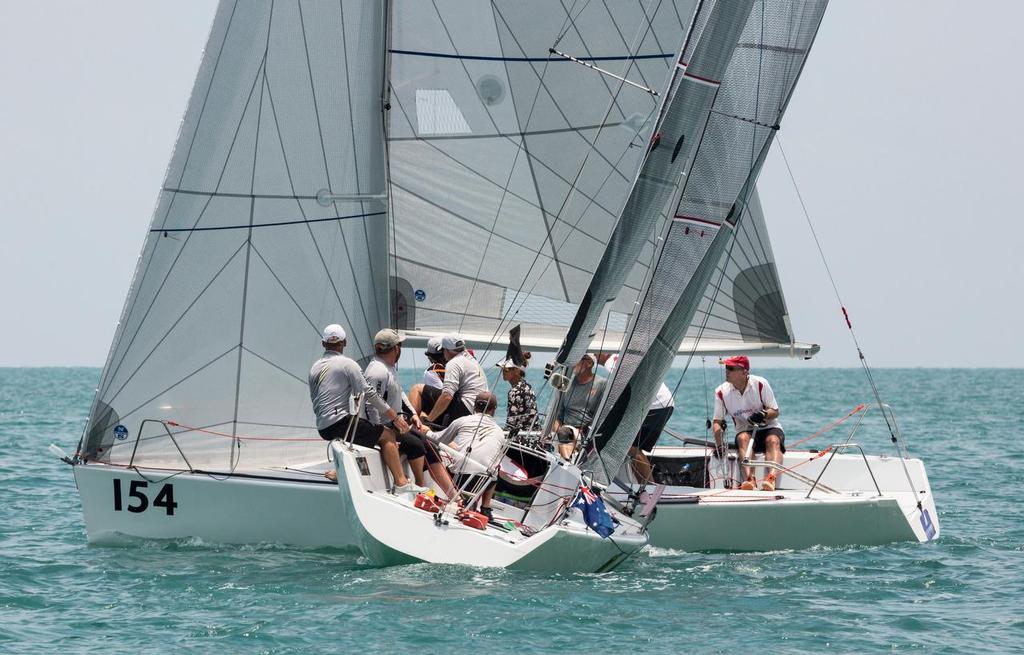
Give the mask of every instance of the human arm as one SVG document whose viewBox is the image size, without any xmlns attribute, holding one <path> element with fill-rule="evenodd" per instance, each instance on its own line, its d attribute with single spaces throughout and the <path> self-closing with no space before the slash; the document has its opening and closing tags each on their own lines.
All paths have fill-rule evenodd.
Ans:
<svg viewBox="0 0 1024 655">
<path fill-rule="evenodd" d="M 712 429 L 715 442 L 715 449 L 716 455 L 720 458 L 724 458 L 727 448 L 724 442 L 724 434 L 726 427 L 725 412 L 726 414 L 725 406 L 720 394 L 716 391 L 715 395 L 714 416 L 712 423 Z"/>
</svg>

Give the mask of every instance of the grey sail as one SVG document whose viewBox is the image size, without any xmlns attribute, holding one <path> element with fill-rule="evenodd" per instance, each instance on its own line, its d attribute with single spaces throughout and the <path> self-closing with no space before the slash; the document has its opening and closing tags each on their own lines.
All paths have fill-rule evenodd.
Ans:
<svg viewBox="0 0 1024 655">
<path fill-rule="evenodd" d="M 734 243 L 726 246 L 726 254 L 714 272 L 679 350 L 686 355 L 696 346 L 715 347 L 721 351 L 756 354 L 760 353 L 775 354 L 789 352 L 792 356 L 809 357 L 818 351 L 817 345 L 798 342 L 793 332 L 760 200 L 755 189 L 746 203 L 747 213 L 733 234 Z"/>
<path fill-rule="evenodd" d="M 596 422 L 596 440 L 603 466 L 595 473 L 606 482 L 616 473 L 671 362 L 729 243 L 736 246 L 731 234 L 745 218 L 754 183 L 803 66 L 825 9 L 826 1 L 790 0 L 767 0 L 754 6 L 722 83 L 712 119 L 674 213 L 663 232 L 664 242 L 639 308 L 633 318 L 619 364 L 612 377 Z"/>
<path fill-rule="evenodd" d="M 670 91 L 658 124 L 659 140 L 653 141 L 616 227 L 556 359 L 560 363 L 574 363 L 588 349 L 596 325 L 605 306 L 616 298 L 630 269 L 640 253 L 641 246 L 647 240 L 659 217 L 677 190 L 708 125 L 711 109 L 719 90 L 719 82 L 726 69 L 750 9 L 750 2 L 724 3 L 707 2 L 702 5 L 690 36 L 677 62 Z"/>
<path fill-rule="evenodd" d="M 397 1 L 391 18 L 389 144 L 391 251 L 391 275 L 396 326 L 414 335 L 456 330 L 487 343 L 521 323 L 524 342 L 535 346 L 545 338 L 556 348 L 570 324 L 622 210 L 650 139 L 659 105 L 658 97 L 549 53 L 552 46 L 663 94 L 696 7 L 694 0 L 569 4 L 540 0 L 481 3 Z M 600 317 L 601 327 L 620 336 L 646 270 L 640 267 L 625 280 L 626 290 Z M 649 262 L 654 253 L 648 233 L 639 259 Z"/>
<path fill-rule="evenodd" d="M 371 335 L 388 321 L 386 188 L 381 101 L 385 56 L 383 5 L 377 2 L 312 3 L 224 2 L 220 4 L 136 271 L 95 398 L 81 451 L 88 457 L 121 464 L 133 458 L 136 464 L 200 467 L 217 470 L 259 463 L 280 465 L 323 458 L 323 445 L 312 428 L 306 376 L 319 351 L 319 332 L 326 323 L 340 322 L 348 333 L 348 353 L 358 360 L 372 353 Z"/>
</svg>

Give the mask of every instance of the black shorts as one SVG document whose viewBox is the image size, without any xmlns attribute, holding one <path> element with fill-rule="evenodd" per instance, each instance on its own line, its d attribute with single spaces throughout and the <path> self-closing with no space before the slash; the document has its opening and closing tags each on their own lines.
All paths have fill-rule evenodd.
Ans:
<svg viewBox="0 0 1024 655">
<path fill-rule="evenodd" d="M 436 424 L 442 426 L 446 426 L 451 423 L 454 419 L 469 415 L 473 412 L 465 406 L 461 399 L 460 393 L 456 391 L 444 413 L 437 417 Z M 442 393 L 442 389 L 436 387 L 424 386 L 421 396 L 421 411 L 430 414 L 436 404 Z"/>
<path fill-rule="evenodd" d="M 413 431 L 397 436 L 397 440 L 400 454 L 405 456 L 409 461 L 424 457 L 425 451 L 424 440 Z"/>
<path fill-rule="evenodd" d="M 380 425 L 374 425 L 367 420 L 349 415 L 322 430 L 317 430 L 324 440 L 331 441 L 335 439 L 343 439 L 347 434 L 353 417 L 357 420 L 353 442 L 358 445 L 370 448 L 377 447 L 384 428 Z"/>
<path fill-rule="evenodd" d="M 674 411 L 674 407 L 667 407 L 649 411 L 644 420 L 638 433 L 633 445 L 643 451 L 650 452 L 655 446 L 661 434 Z"/>
<path fill-rule="evenodd" d="M 780 449 L 782 453 L 786 453 L 785 440 L 785 436 L 781 428 L 772 428 L 757 429 L 754 438 L 754 444 L 752 454 L 764 453 L 766 449 L 766 440 L 769 435 L 774 435 L 778 436 L 780 443 Z M 738 443 L 738 434 L 737 437 L 737 451 L 739 450 Z"/>
</svg>

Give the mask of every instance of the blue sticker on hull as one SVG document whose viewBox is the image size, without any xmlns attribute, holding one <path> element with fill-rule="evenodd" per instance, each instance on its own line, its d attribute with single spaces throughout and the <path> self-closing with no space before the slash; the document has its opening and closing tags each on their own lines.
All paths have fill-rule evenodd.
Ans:
<svg viewBox="0 0 1024 655">
<path fill-rule="evenodd" d="M 921 514 L 920 521 L 926 536 L 929 541 L 935 537 L 936 533 L 935 527 L 927 509 L 923 509 Z"/>
<path fill-rule="evenodd" d="M 426 292 L 421 289 L 417 289 L 414 293 L 415 299 L 419 302 L 423 302 L 426 298 Z"/>
</svg>

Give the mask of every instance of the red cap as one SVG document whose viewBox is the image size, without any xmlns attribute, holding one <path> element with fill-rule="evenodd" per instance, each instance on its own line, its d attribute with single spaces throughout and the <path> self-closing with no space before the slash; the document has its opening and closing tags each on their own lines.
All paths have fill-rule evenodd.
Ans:
<svg viewBox="0 0 1024 655">
<path fill-rule="evenodd" d="M 722 363 L 726 366 L 730 366 L 743 368 L 743 369 L 748 371 L 750 370 L 750 366 L 748 357 L 742 355 L 726 358 Z"/>
</svg>

